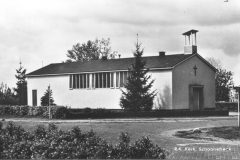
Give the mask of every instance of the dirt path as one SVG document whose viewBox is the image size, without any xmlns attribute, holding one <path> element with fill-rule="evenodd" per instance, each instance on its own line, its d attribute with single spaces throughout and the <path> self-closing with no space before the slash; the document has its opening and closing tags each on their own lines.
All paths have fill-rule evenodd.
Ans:
<svg viewBox="0 0 240 160">
<path fill-rule="evenodd" d="M 183 159 L 183 160 L 187 159 L 191 160 L 192 159 L 203 160 L 207 160 L 207 159 L 211 160 L 218 159 L 231 160 L 236 159 L 236 160 L 240 159 L 240 141 L 234 141 L 217 138 L 215 140 L 217 141 L 198 140 L 192 139 L 180 138 L 173 135 L 178 131 L 188 130 L 195 129 L 193 128 L 186 128 L 184 129 L 177 129 L 165 131 L 161 133 L 161 136 L 172 140 L 170 141 L 175 141 L 177 142 L 175 146 L 171 149 L 170 149 L 171 154 L 166 158 L 170 160 L 175 159 Z"/>
</svg>

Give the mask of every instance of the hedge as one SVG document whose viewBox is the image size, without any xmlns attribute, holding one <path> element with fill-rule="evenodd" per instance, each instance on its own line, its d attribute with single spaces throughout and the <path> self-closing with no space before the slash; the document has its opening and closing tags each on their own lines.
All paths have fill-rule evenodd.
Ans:
<svg viewBox="0 0 240 160">
<path fill-rule="evenodd" d="M 8 123 L 4 128 L 0 121 L 0 159 L 162 159 L 166 158 L 167 152 L 163 149 L 156 145 L 147 137 L 143 137 L 132 143 L 130 143 L 130 138 L 127 133 L 121 133 L 119 138 L 119 142 L 114 145 L 109 143 L 101 137 L 97 136 L 95 132 L 91 131 L 83 133 L 79 127 L 75 127 L 68 131 L 59 130 L 56 125 L 50 123 L 48 128 L 46 128 L 42 125 L 39 126 L 32 132 L 25 131 L 22 127 L 14 125 L 12 122 Z"/>
<path fill-rule="evenodd" d="M 68 109 L 68 111 L 66 115 L 66 119 L 85 119 L 90 118 L 94 119 L 99 118 L 153 118 L 172 117 L 186 117 L 205 116 L 228 116 L 229 112 L 228 111 L 218 110 L 212 109 L 195 111 L 187 110 L 155 110 L 147 112 L 134 112 L 121 110 L 101 109 Z"/>
<path fill-rule="evenodd" d="M 145 112 L 136 112 L 120 110 L 108 109 L 100 109 L 102 108 L 96 109 L 85 108 L 83 109 L 73 109 L 62 106 L 51 106 L 51 112 L 52 118 L 59 119 L 86 119 L 90 118 L 94 119 L 99 118 L 150 118 L 173 117 L 183 117 L 206 116 L 228 116 L 228 111 L 226 110 L 222 110 L 208 109 L 196 111 L 186 110 L 156 110 Z M 4 105 L 0 106 L 0 115 L 20 117 L 34 117 L 49 118 L 49 110 L 48 112 L 49 107 L 47 106 L 38 106 L 34 107 L 30 106 L 2 106 Z"/>
<path fill-rule="evenodd" d="M 238 103 L 236 102 L 216 102 L 216 107 L 218 110 L 222 110 L 233 111 L 235 112 L 238 111 Z"/>
<path fill-rule="evenodd" d="M 35 117 L 48 118 L 49 116 L 49 106 L 16 106 L 4 105 L 0 105 L 0 115 L 8 116 L 23 117 Z M 51 106 L 51 112 L 52 118 L 56 118 L 58 119 L 62 118 L 62 119 L 66 117 L 67 111 L 68 111 L 66 107 L 62 106 Z"/>
</svg>

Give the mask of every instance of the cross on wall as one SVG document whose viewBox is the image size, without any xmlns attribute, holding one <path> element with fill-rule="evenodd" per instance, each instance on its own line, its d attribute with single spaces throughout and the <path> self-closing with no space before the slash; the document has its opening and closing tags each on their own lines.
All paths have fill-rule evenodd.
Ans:
<svg viewBox="0 0 240 160">
<path fill-rule="evenodd" d="M 196 65 L 194 67 L 193 66 L 194 72 L 195 77 L 197 73 L 197 69 L 198 69 Z"/>
</svg>

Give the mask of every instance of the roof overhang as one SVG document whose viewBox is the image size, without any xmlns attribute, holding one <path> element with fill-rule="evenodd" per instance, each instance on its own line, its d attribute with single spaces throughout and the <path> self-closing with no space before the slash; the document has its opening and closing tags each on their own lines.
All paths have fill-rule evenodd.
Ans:
<svg viewBox="0 0 240 160">
<path fill-rule="evenodd" d="M 127 69 L 125 70 L 114 70 L 102 71 L 86 72 L 79 72 L 65 73 L 53 74 L 49 74 L 33 75 L 26 75 L 27 78 L 37 77 L 41 77 L 56 76 L 61 76 L 75 74 L 81 74 L 94 73 L 98 73 L 111 72 L 115 72 L 128 71 Z M 171 70 L 174 68 L 172 67 L 167 67 L 165 68 L 149 68 L 149 71 L 160 70 Z"/>
</svg>

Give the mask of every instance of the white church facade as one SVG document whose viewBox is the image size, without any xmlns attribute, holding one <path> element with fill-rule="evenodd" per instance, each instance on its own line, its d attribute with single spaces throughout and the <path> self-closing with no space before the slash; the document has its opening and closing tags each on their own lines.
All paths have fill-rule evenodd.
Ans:
<svg viewBox="0 0 240 160">
<path fill-rule="evenodd" d="M 41 98 L 49 85 L 53 92 L 53 97 L 57 105 L 61 105 L 68 106 L 72 108 L 96 108 L 117 109 L 121 109 L 120 104 L 120 98 L 122 94 L 121 90 L 126 82 L 128 74 L 128 69 L 134 61 L 134 58 L 118 58 L 120 59 L 100 60 L 95 60 L 83 62 L 61 63 L 57 63 L 49 65 L 27 74 L 28 88 L 28 105 L 39 106 L 41 102 Z M 196 30 L 191 30 L 183 34 L 185 37 L 185 53 L 183 54 L 166 55 L 165 52 L 159 52 L 159 55 L 155 56 L 143 57 L 143 60 L 146 61 L 146 67 L 149 68 L 149 73 L 154 81 L 152 90 L 156 90 L 157 94 L 154 100 L 154 108 L 169 109 L 183 109 L 198 110 L 215 107 L 215 75 L 216 69 L 197 53 L 196 38 Z"/>
</svg>

